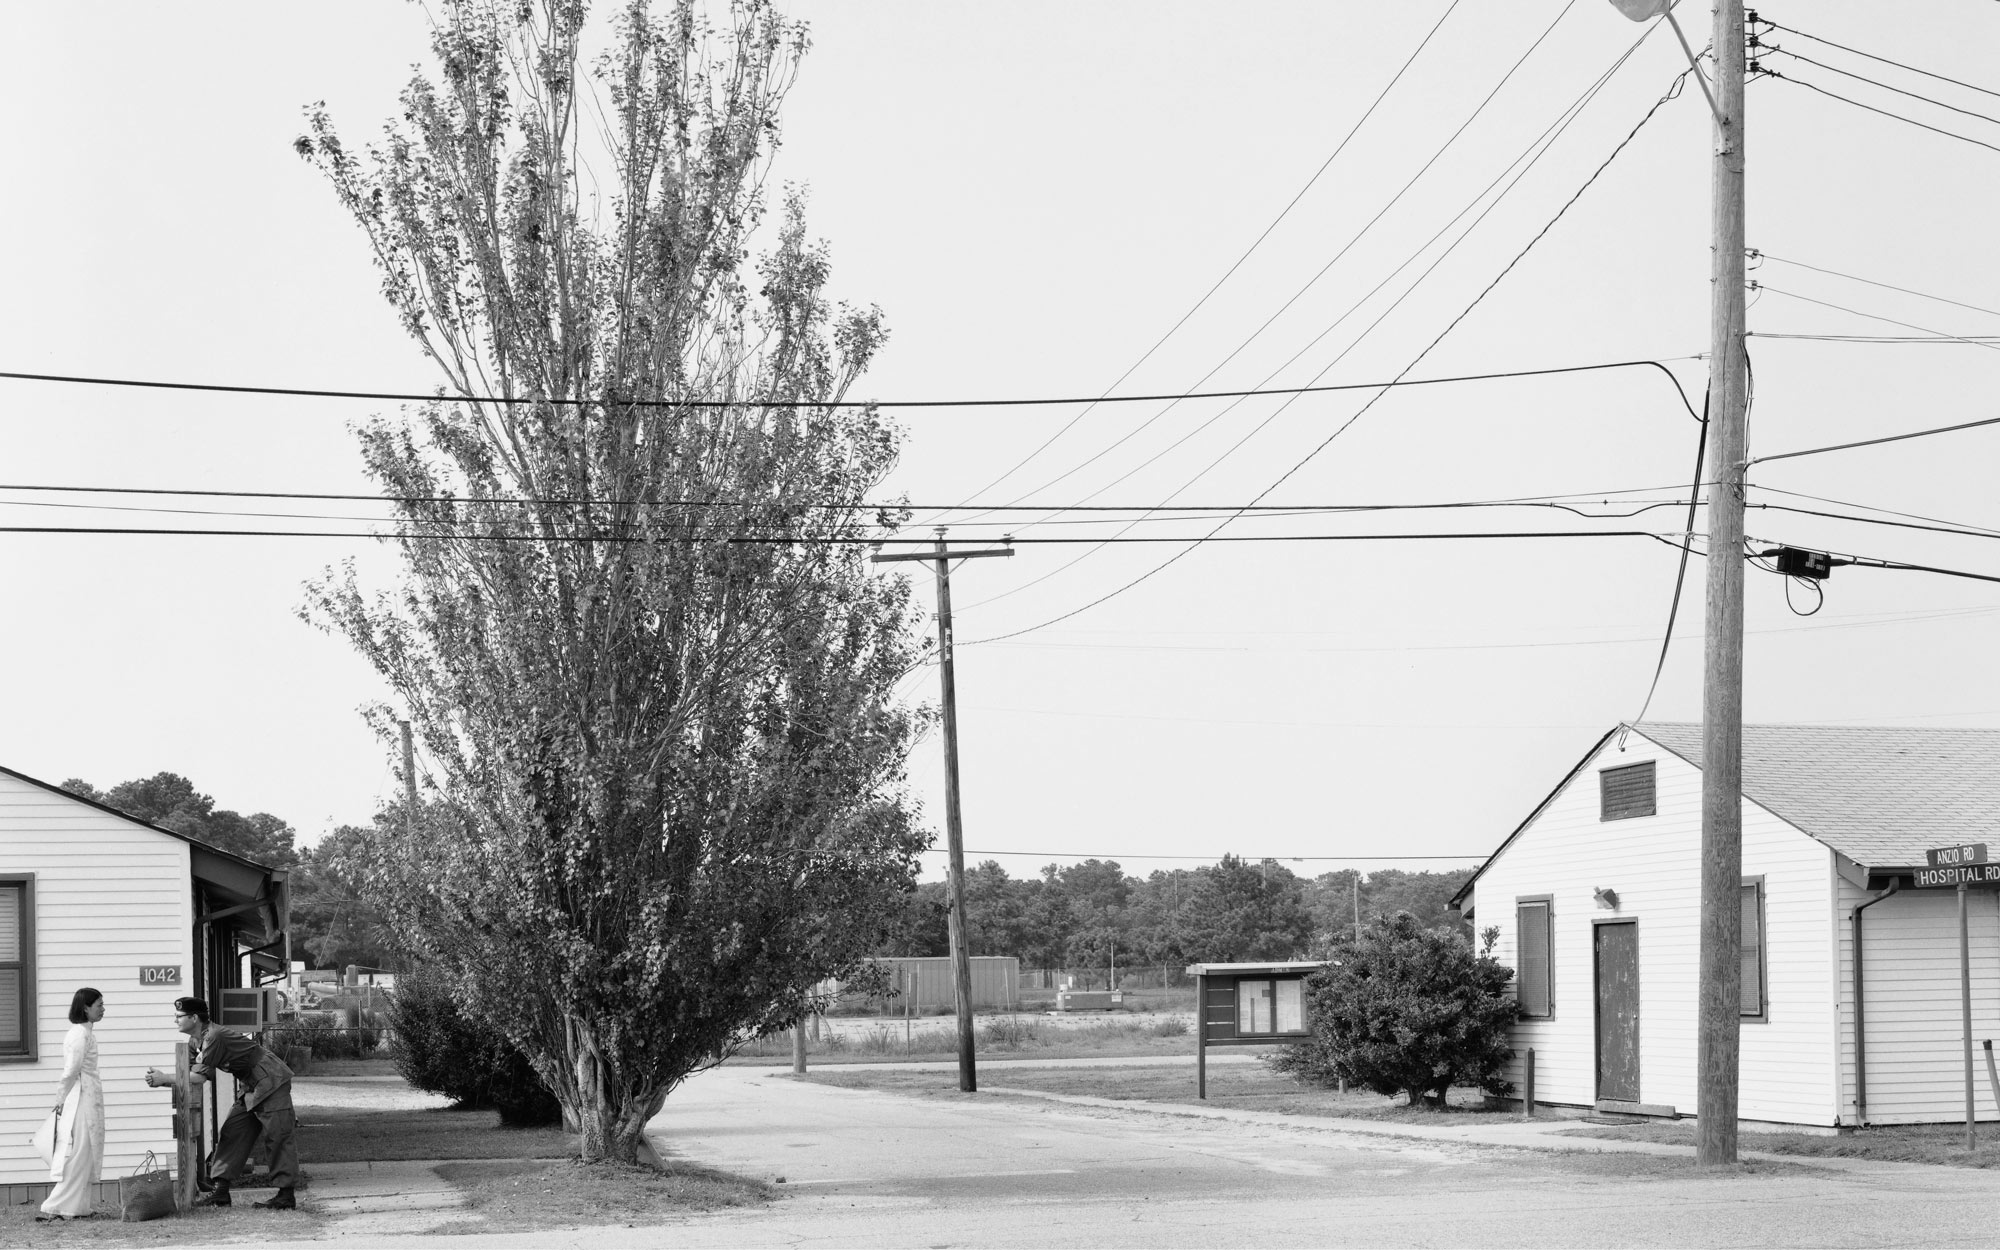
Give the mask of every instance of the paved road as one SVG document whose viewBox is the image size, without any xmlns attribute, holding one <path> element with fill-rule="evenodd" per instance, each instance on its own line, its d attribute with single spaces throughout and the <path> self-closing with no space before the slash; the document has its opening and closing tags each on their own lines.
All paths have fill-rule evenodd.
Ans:
<svg viewBox="0 0 2000 1250">
<path fill-rule="evenodd" d="M 783 1183 L 787 1198 L 760 1209 L 696 1217 L 662 1226 L 523 1235 L 462 1232 L 447 1238 L 454 1250 L 482 1247 L 885 1246 L 1795 1246 L 1994 1245 L 2000 1177 L 1969 1170 L 1874 1165 L 1821 1168 L 1787 1164 L 1724 1176 L 1697 1174 L 1681 1158 L 1619 1152 L 1566 1155 L 1250 1118 L 1197 1119 L 991 1095 L 918 1098 L 824 1087 L 748 1069 L 724 1068 L 697 1078 L 675 1094 L 653 1128 L 654 1140 L 675 1156 Z M 443 1239 L 385 1239 L 377 1228 L 368 1245 L 431 1244 Z"/>
</svg>

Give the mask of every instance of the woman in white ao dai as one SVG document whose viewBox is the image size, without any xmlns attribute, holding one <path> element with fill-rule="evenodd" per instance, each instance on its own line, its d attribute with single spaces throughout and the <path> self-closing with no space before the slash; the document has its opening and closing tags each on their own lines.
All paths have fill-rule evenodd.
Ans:
<svg viewBox="0 0 2000 1250">
<path fill-rule="evenodd" d="M 93 1213 L 96 1184 L 100 1178 L 104 1149 L 105 1118 L 103 1092 L 98 1069 L 98 1049 L 93 1027 L 105 1014 L 103 996 L 92 987 L 77 990 L 70 1013 L 72 1024 L 64 1040 L 64 1068 L 56 1103 L 60 1116 L 50 1177 L 55 1186 L 41 1207 L 40 1220 L 86 1217 Z"/>
</svg>

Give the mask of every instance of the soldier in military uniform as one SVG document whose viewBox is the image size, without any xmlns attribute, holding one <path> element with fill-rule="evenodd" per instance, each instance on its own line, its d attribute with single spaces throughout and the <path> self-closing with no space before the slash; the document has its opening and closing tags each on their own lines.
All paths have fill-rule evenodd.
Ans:
<svg viewBox="0 0 2000 1250">
<path fill-rule="evenodd" d="M 191 1071 L 196 1080 L 212 1080 L 217 1071 L 228 1071 L 236 1081 L 236 1101 L 221 1128 L 210 1166 L 213 1189 L 195 1205 L 232 1206 L 231 1183 L 239 1179 L 259 1138 L 270 1140 L 270 1177 L 277 1190 L 272 1198 L 251 1205 L 268 1209 L 293 1209 L 296 1205 L 294 1189 L 298 1165 L 294 1131 L 296 1122 L 291 1093 L 292 1072 L 286 1064 L 243 1032 L 211 1023 L 208 1005 L 198 997 L 175 1000 L 176 1028 L 190 1038 L 196 1052 Z M 175 1077 L 151 1068 L 145 1075 L 149 1086 L 172 1086 Z"/>
</svg>

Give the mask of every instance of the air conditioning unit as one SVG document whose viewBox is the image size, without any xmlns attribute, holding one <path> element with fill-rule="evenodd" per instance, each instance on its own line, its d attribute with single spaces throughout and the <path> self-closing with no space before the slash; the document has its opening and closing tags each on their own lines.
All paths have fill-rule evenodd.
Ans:
<svg viewBox="0 0 2000 1250">
<path fill-rule="evenodd" d="M 226 988 L 221 990 L 220 1012 L 217 1023 L 247 1032 L 257 1032 L 278 1021 L 280 1009 L 279 993 L 276 987 L 257 988 Z"/>
</svg>

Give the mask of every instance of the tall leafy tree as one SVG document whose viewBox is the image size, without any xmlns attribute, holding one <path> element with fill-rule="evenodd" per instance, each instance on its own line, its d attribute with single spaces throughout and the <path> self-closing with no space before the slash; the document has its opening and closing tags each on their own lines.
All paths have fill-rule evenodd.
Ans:
<svg viewBox="0 0 2000 1250">
<path fill-rule="evenodd" d="M 307 613 L 358 647 L 410 711 L 431 773 L 417 837 L 390 826 L 370 838 L 369 890 L 415 953 L 446 969 L 456 998 L 519 1045 L 577 1124 L 584 1158 L 634 1159 L 644 1125 L 688 1074 L 804 1011 L 810 987 L 871 954 L 907 897 L 923 839 L 903 792 L 903 761 L 918 724 L 892 691 L 918 654 L 907 581 L 871 575 L 864 546 L 899 518 L 864 507 L 894 461 L 897 435 L 873 410 L 839 405 L 885 337 L 878 311 L 834 305 L 826 250 L 809 239 L 796 192 L 767 236 L 757 235 L 780 107 L 806 45 L 804 30 L 755 0 L 709 14 L 685 0 L 660 13 L 646 0 L 621 5 L 603 57 L 584 65 L 585 5 L 554 0 L 444 0 L 433 38 L 437 75 L 414 77 L 382 142 L 357 153 L 318 108 L 297 148 L 327 176 L 373 250 L 391 306 L 443 375 L 440 401 L 359 431 L 366 465 L 396 509 L 406 582 L 394 595 L 368 593 L 347 568 L 313 587 Z"/>
<path fill-rule="evenodd" d="M 168 771 L 121 783 L 102 793 L 84 779 L 72 778 L 61 784 L 67 791 L 117 809 L 135 817 L 268 866 L 288 868 L 298 864 L 294 827 L 273 814 L 260 812 L 246 817 L 233 810 L 217 809 L 213 797 L 200 792 L 188 778 Z"/>
</svg>

